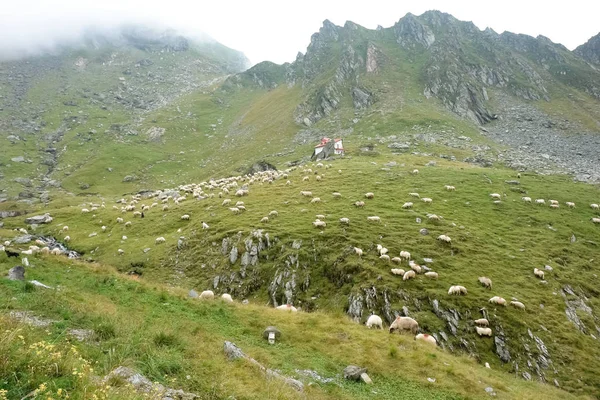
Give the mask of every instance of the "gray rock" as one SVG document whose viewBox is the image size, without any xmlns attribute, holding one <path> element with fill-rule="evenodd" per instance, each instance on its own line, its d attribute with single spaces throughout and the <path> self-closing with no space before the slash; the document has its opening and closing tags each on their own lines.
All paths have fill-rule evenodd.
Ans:
<svg viewBox="0 0 600 400">
<path fill-rule="evenodd" d="M 435 166 L 437 165 L 436 161 L 431 160 L 430 162 L 429 160 L 429 162 L 424 165 L 426 166 Z"/>
<path fill-rule="evenodd" d="M 417 217 L 415 221 L 416 221 L 416 223 L 420 224 L 422 221 L 422 219 L 418 217 Z"/>
<path fill-rule="evenodd" d="M 85 341 L 89 341 L 94 335 L 94 331 L 92 330 L 80 329 L 69 329 L 68 328 L 67 333 L 72 336 L 77 340 L 81 342 Z"/>
<path fill-rule="evenodd" d="M 14 162 L 25 162 L 25 158 L 22 156 L 17 156 L 19 157 L 15 157 L 11 158 L 11 161 Z"/>
<path fill-rule="evenodd" d="M 230 263 L 234 265 L 238 258 L 238 250 L 236 246 L 233 246 L 231 250 L 229 255 Z"/>
<path fill-rule="evenodd" d="M 392 143 L 387 146 L 387 147 L 391 149 L 402 150 L 408 150 L 410 149 L 410 145 L 405 143 Z"/>
<path fill-rule="evenodd" d="M 233 343 L 225 340 L 224 345 L 224 350 L 225 354 L 228 358 L 231 361 L 242 358 L 246 357 L 242 350 Z"/>
<path fill-rule="evenodd" d="M 8 279 L 11 280 L 24 280 L 25 268 L 22 266 L 15 266 L 8 271 Z"/>
<path fill-rule="evenodd" d="M 486 393 L 487 393 L 491 396 L 496 396 L 496 394 L 493 388 L 491 387 L 486 387 L 485 389 Z"/>
<path fill-rule="evenodd" d="M 14 181 L 22 185 L 27 187 L 31 187 L 32 186 L 32 182 L 31 180 L 27 178 L 18 177 L 14 179 Z"/>
<path fill-rule="evenodd" d="M 36 216 L 30 217 L 25 219 L 25 223 L 28 224 L 35 224 L 37 225 L 42 224 L 46 224 L 52 222 L 53 218 L 47 212 L 43 215 Z"/>
<path fill-rule="evenodd" d="M 506 363 L 510 362 L 511 358 L 510 353 L 507 347 L 503 336 L 495 336 L 494 339 L 496 353 L 502 361 Z"/>
<path fill-rule="evenodd" d="M 348 365 L 343 371 L 343 375 L 345 379 L 351 380 L 358 381 L 361 379 L 361 375 L 367 372 L 367 368 L 363 368 L 356 366 L 352 365 Z"/>
<path fill-rule="evenodd" d="M 123 178 L 123 182 L 132 182 L 138 179 L 137 178 L 137 177 L 133 175 L 128 175 Z"/>
<path fill-rule="evenodd" d="M 46 327 L 53 323 L 58 321 L 40 318 L 35 316 L 29 311 L 11 311 L 9 314 L 10 317 L 26 324 L 37 327 Z"/>
<path fill-rule="evenodd" d="M 366 372 L 360 375 L 360 379 L 366 384 L 372 384 L 373 382 Z"/>
<path fill-rule="evenodd" d="M 28 282 L 38 287 L 41 287 L 47 289 L 53 289 L 53 288 L 42 283 L 36 280 L 32 280 Z"/>
<path fill-rule="evenodd" d="M 571 244 L 572 243 L 575 243 L 576 241 L 577 240 L 575 235 L 573 233 L 570 239 Z"/>
<path fill-rule="evenodd" d="M 13 239 L 13 243 L 16 244 L 25 244 L 30 242 L 33 240 L 33 236 L 28 234 L 26 235 L 19 236 Z"/>
<path fill-rule="evenodd" d="M 188 296 L 188 297 L 193 298 L 198 298 L 199 296 L 199 295 L 196 291 L 192 289 L 192 290 L 189 291 Z"/>
<path fill-rule="evenodd" d="M 419 233 L 422 235 L 424 235 L 424 236 L 429 234 L 429 233 L 428 229 L 424 228 L 420 229 Z"/>
<path fill-rule="evenodd" d="M 263 335 L 262 335 L 264 339 L 268 339 L 270 333 L 274 333 L 275 335 L 275 339 L 278 340 L 279 340 L 281 336 L 281 332 L 275 327 L 273 326 L 269 326 L 263 331 Z"/>
<path fill-rule="evenodd" d="M 512 185 L 520 185 L 520 182 L 517 180 L 508 180 L 504 182 L 507 184 Z"/>
</svg>

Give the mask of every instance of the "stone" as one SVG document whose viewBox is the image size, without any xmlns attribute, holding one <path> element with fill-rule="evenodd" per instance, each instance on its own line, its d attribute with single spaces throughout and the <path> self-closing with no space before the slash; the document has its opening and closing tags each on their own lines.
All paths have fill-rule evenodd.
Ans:
<svg viewBox="0 0 600 400">
<path fill-rule="evenodd" d="M 27 178 L 18 177 L 14 179 L 14 181 L 22 185 L 27 187 L 31 187 L 32 186 L 32 182 L 31 180 Z"/>
<path fill-rule="evenodd" d="M 52 222 L 53 218 L 47 212 L 43 215 L 36 216 L 30 217 L 25 219 L 25 223 L 28 224 L 38 224 L 36 225 L 44 224 Z"/>
<path fill-rule="evenodd" d="M 11 280 L 24 280 L 25 268 L 22 266 L 15 266 L 8 271 L 8 279 Z"/>
<path fill-rule="evenodd" d="M 238 347 L 233 343 L 225 340 L 224 345 L 224 350 L 225 354 L 228 358 L 231 361 L 242 358 L 245 358 L 246 356 L 239 347 Z"/>
<path fill-rule="evenodd" d="M 189 291 L 188 296 L 188 297 L 193 298 L 198 298 L 199 296 L 199 295 L 196 291 L 192 289 L 192 290 Z"/>
<path fill-rule="evenodd" d="M 487 393 L 491 396 L 496 396 L 496 394 L 493 388 L 491 387 L 486 387 L 485 389 L 486 393 Z"/>
<path fill-rule="evenodd" d="M 387 146 L 387 147 L 391 149 L 400 150 L 408 150 L 410 149 L 410 145 L 405 143 L 392 143 Z"/>
<path fill-rule="evenodd" d="M 94 331 L 92 330 L 80 329 L 69 329 L 68 328 L 67 333 L 72 336 L 77 340 L 81 342 L 90 340 L 94 335 Z"/>
<path fill-rule="evenodd" d="M 24 267 L 29 267 L 30 265 L 28 260 L 25 256 L 21 261 Z"/>
<path fill-rule="evenodd" d="M 25 158 L 22 156 L 17 156 L 19 157 L 15 157 L 11 158 L 11 161 L 14 162 L 25 162 Z"/>
<path fill-rule="evenodd" d="M 415 221 L 416 221 L 416 223 L 420 224 L 422 221 L 422 219 L 418 217 L 417 217 Z"/>
<path fill-rule="evenodd" d="M 372 384 L 373 382 L 370 377 L 369 377 L 367 373 L 363 373 L 360 375 L 360 379 L 365 383 L 368 384 Z"/>
<path fill-rule="evenodd" d="M 420 229 L 419 233 L 422 235 L 424 235 L 424 236 L 429 234 L 429 233 L 428 229 L 424 228 Z"/>
<path fill-rule="evenodd" d="M 547 265 L 545 265 L 545 270 L 550 271 L 554 270 L 553 269 L 551 266 Z"/>
<path fill-rule="evenodd" d="M 234 265 L 238 258 L 238 250 L 236 246 L 233 246 L 231 250 L 229 255 L 230 263 Z"/>
<path fill-rule="evenodd" d="M 516 180 L 506 180 L 505 183 L 509 185 L 520 185 L 520 181 Z"/>
<path fill-rule="evenodd" d="M 28 282 L 38 287 L 41 287 L 47 289 L 52 289 L 52 287 L 46 285 L 36 280 L 32 280 Z"/>
<path fill-rule="evenodd" d="M 361 377 L 362 374 L 366 374 L 367 370 L 367 369 L 352 365 L 348 365 L 343 371 L 343 375 L 345 379 L 350 380 L 358 381 L 362 378 Z"/>
<path fill-rule="evenodd" d="M 136 180 L 137 178 L 136 176 L 132 175 L 128 175 L 123 178 L 123 182 L 132 182 Z"/>
<path fill-rule="evenodd" d="M 13 243 L 16 244 L 25 244 L 30 242 L 33 240 L 33 236 L 28 234 L 26 235 L 19 236 L 13 239 Z"/>
</svg>

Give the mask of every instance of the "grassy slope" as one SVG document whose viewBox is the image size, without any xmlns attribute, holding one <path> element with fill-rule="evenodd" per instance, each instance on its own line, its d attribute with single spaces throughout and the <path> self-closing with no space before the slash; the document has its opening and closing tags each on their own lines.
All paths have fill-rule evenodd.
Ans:
<svg viewBox="0 0 600 400">
<path fill-rule="evenodd" d="M 260 362 L 287 375 L 296 376 L 295 369 L 311 369 L 326 377 L 336 377 L 347 364 L 366 365 L 376 385 L 370 386 L 346 382 L 337 377 L 333 383 L 306 386 L 306 396 L 315 399 L 371 399 L 374 392 L 383 398 L 412 399 L 489 398 L 483 389 L 492 386 L 500 399 L 574 398 L 568 394 L 549 386 L 524 381 L 478 366 L 473 360 L 454 356 L 413 341 L 411 337 L 391 335 L 384 331 L 371 331 L 350 322 L 343 316 L 319 313 L 288 314 L 256 305 L 228 305 L 219 301 L 203 302 L 187 299 L 184 291 L 126 278 L 103 266 L 69 261 L 48 257 L 32 259 L 35 266 L 27 271 L 28 279 L 37 279 L 61 290 L 33 290 L 19 282 L 0 281 L 0 308 L 4 310 L 31 310 L 37 315 L 59 321 L 46 329 L 30 328 L 0 316 L 5 329 L 0 334 L 0 389 L 8 389 L 8 398 L 19 398 L 45 383 L 51 393 L 63 388 L 74 399 L 89 398 L 94 392 L 102 398 L 134 398 L 121 387 L 109 388 L 104 396 L 90 378 L 94 374 L 102 375 L 119 365 L 133 366 L 152 379 L 167 385 L 199 393 L 203 399 L 237 398 L 242 399 L 292 399 L 304 397 L 274 381 L 267 382 L 256 369 L 243 362 L 228 363 L 222 353 L 223 340 L 231 340 Z M 91 343 L 74 343 L 76 350 L 94 369 L 83 368 L 69 349 L 66 330 L 70 328 L 94 329 L 98 334 Z M 52 344 L 68 356 L 57 362 L 60 367 L 47 369 L 50 351 L 27 350 L 29 345 L 41 341 Z M 261 337 L 263 327 L 274 324 L 283 332 L 283 339 L 275 346 L 269 346 Z M 72 366 L 86 372 L 82 379 L 71 374 Z M 0 270 L 10 267 L 6 259 L 0 259 Z M 426 378 L 434 378 L 436 383 L 429 383 Z"/>
</svg>

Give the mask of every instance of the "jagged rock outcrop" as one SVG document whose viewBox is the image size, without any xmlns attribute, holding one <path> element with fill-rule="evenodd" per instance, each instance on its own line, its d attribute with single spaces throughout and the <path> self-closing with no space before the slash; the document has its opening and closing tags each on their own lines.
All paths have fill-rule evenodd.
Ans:
<svg viewBox="0 0 600 400">
<path fill-rule="evenodd" d="M 600 33 L 591 38 L 585 43 L 577 47 L 573 52 L 578 55 L 587 61 L 591 63 L 600 65 Z"/>
</svg>

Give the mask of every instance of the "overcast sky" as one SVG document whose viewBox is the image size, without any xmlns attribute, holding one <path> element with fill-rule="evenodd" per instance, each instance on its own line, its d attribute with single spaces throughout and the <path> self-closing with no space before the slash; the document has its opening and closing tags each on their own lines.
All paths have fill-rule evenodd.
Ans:
<svg viewBox="0 0 600 400">
<path fill-rule="evenodd" d="M 310 41 L 310 35 L 318 30 L 325 18 L 340 26 L 348 19 L 373 30 L 377 25 L 390 26 L 407 13 L 420 14 L 429 9 L 435 9 L 449 13 L 462 20 L 473 21 L 481 30 L 489 26 L 500 34 L 504 30 L 536 36 L 541 34 L 572 49 L 583 43 L 600 31 L 600 0 L 543 1 L 533 0 L 476 1 L 464 0 L 428 0 L 412 1 L 356 0 L 336 1 L 318 0 L 278 1 L 256 0 L 191 0 L 2 0 L 0 7 L 0 54 L 17 54 L 23 51 L 33 52 L 66 39 L 75 39 L 83 27 L 90 25 L 110 26 L 126 22 L 149 22 L 169 26 L 189 33 L 204 32 L 225 45 L 244 52 L 253 64 L 267 59 L 279 63 L 294 60 L 298 51 L 304 52 Z"/>
</svg>

